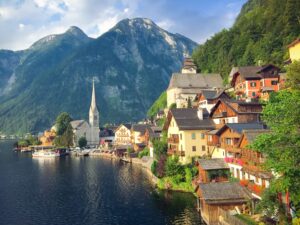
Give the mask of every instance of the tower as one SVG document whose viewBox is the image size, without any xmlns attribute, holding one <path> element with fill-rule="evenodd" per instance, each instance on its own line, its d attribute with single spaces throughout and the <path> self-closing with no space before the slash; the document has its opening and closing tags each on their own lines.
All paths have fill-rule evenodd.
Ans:
<svg viewBox="0 0 300 225">
<path fill-rule="evenodd" d="M 91 106 L 90 104 L 89 115 L 89 123 L 91 131 L 90 132 L 91 137 L 90 140 L 90 145 L 99 145 L 99 112 L 97 108 L 96 102 L 95 87 L 94 82 L 94 78 L 93 80 L 92 91 Z"/>
</svg>

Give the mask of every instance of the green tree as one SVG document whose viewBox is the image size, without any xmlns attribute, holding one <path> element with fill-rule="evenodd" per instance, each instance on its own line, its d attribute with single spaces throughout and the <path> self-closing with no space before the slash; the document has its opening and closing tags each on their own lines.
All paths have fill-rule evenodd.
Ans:
<svg viewBox="0 0 300 225">
<path fill-rule="evenodd" d="M 73 129 L 70 122 L 72 121 L 72 120 L 68 113 L 64 112 L 57 117 L 56 121 L 57 135 L 54 141 L 54 144 L 57 146 L 69 147 L 73 145 L 74 144 L 73 141 L 74 134 L 73 133 Z"/>
<path fill-rule="evenodd" d="M 81 148 L 83 148 L 87 146 L 87 141 L 86 137 L 80 137 L 78 141 L 78 146 Z"/>
<path fill-rule="evenodd" d="M 269 103 L 265 107 L 263 111 L 263 121 L 270 127 L 271 132 L 259 136 L 252 145 L 252 148 L 263 153 L 267 156 L 265 167 L 276 174 L 276 179 L 273 180 L 269 189 L 274 193 L 284 193 L 288 192 L 290 194 L 290 198 L 299 216 L 300 214 L 300 91 L 298 90 L 287 89 L 279 92 L 276 96 L 273 96 Z"/>
<path fill-rule="evenodd" d="M 165 166 L 165 174 L 168 176 L 182 175 L 183 178 L 184 173 L 184 169 L 182 165 L 179 162 L 179 157 L 177 156 L 173 156 L 175 157 L 168 157 Z"/>
<path fill-rule="evenodd" d="M 162 140 L 154 140 L 153 143 L 154 153 L 156 158 L 160 158 L 161 155 L 166 155 L 167 151 L 167 146 L 168 148 L 167 142 Z"/>
<path fill-rule="evenodd" d="M 298 60 L 289 65 L 287 71 L 287 83 L 286 85 L 294 89 L 300 89 L 300 60 Z"/>
<path fill-rule="evenodd" d="M 55 123 L 57 131 L 56 130 L 57 134 L 58 135 L 63 135 L 66 131 L 69 125 L 72 120 L 70 116 L 67 112 L 63 112 L 57 117 L 56 121 L 56 125 Z"/>
</svg>

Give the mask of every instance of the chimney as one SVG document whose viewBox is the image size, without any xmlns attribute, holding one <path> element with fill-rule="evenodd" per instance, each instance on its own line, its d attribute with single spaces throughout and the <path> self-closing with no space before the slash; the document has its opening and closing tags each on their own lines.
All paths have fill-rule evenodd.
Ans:
<svg viewBox="0 0 300 225">
<path fill-rule="evenodd" d="M 199 120 L 203 120 L 203 108 L 199 107 L 197 113 L 198 118 Z"/>
</svg>

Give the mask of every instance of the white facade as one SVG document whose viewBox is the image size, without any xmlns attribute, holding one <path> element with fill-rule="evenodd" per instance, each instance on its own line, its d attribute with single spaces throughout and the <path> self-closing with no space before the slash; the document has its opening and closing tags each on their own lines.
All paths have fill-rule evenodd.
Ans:
<svg viewBox="0 0 300 225">
<path fill-rule="evenodd" d="M 117 130 L 115 132 L 115 145 L 130 145 L 131 143 L 131 130 L 127 128 L 127 127 L 122 124 L 117 128 Z"/>
</svg>

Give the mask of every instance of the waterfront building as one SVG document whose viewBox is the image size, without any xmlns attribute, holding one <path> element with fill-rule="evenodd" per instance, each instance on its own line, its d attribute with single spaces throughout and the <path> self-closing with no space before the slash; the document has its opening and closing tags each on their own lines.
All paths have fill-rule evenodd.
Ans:
<svg viewBox="0 0 300 225">
<path fill-rule="evenodd" d="M 96 102 L 96 98 L 94 80 L 93 81 L 92 90 L 92 94 L 91 103 L 89 111 L 89 123 L 88 123 L 84 120 L 77 120 L 71 121 L 71 125 L 73 129 L 74 137 L 74 145 L 76 146 L 78 145 L 78 141 L 80 137 L 85 137 L 87 141 L 87 144 L 91 146 L 98 146 L 100 141 L 99 135 L 100 131 L 99 126 L 99 112 L 97 108 Z"/>
<path fill-rule="evenodd" d="M 247 209 L 247 205 L 253 201 L 251 194 L 246 188 L 241 186 L 237 183 L 231 182 L 217 182 L 215 183 L 201 183 L 197 186 L 196 190 L 198 198 L 197 200 L 199 209 L 202 217 L 206 224 L 211 225 L 216 225 L 220 224 L 220 219 L 226 219 L 221 217 L 222 212 L 230 210 L 237 209 L 241 212 L 251 209 Z M 223 224 L 234 224 L 228 222 Z"/>
<path fill-rule="evenodd" d="M 129 145 L 131 144 L 131 124 L 127 124 L 126 123 L 119 125 L 119 126 L 115 131 L 115 143 L 114 143 L 116 146 Z"/>
<path fill-rule="evenodd" d="M 253 99 L 257 99 L 261 97 L 262 93 L 267 91 L 270 92 L 276 92 L 279 90 L 280 86 L 279 87 L 280 75 L 279 77 L 280 68 L 270 64 L 263 66 L 255 66 L 233 67 L 229 76 L 229 81 L 234 90 L 237 100 L 249 101 Z"/>
<path fill-rule="evenodd" d="M 196 66 L 190 58 L 186 58 L 184 62 L 181 73 L 173 73 L 167 90 L 167 107 L 169 108 L 172 104 L 176 104 L 178 108 L 186 108 L 188 105 L 188 100 L 194 100 L 197 95 L 203 90 L 213 90 L 217 88 L 223 88 L 223 82 L 222 78 L 220 74 L 202 74 L 196 72 Z"/>
<path fill-rule="evenodd" d="M 40 138 L 39 136 L 39 141 L 40 141 L 42 146 L 52 146 L 54 145 L 53 142 L 56 136 L 56 133 L 54 129 L 50 129 L 52 130 L 48 130 L 44 131 L 43 135 Z"/>
<path fill-rule="evenodd" d="M 193 157 L 207 156 L 208 154 L 206 147 L 206 142 L 207 142 L 205 134 L 207 131 L 215 129 L 215 126 L 212 120 L 208 118 L 208 113 L 205 109 L 199 108 L 200 109 L 188 108 L 182 108 L 178 109 L 173 109 L 169 110 L 166 122 L 163 129 L 167 131 L 168 143 L 168 155 L 178 155 L 181 163 L 189 163 Z"/>
<path fill-rule="evenodd" d="M 149 127 L 150 129 L 150 125 L 146 124 L 133 124 L 131 128 L 131 144 L 132 144 L 135 151 L 142 150 L 147 146 L 147 141 L 145 135 L 146 132 Z"/>
</svg>

